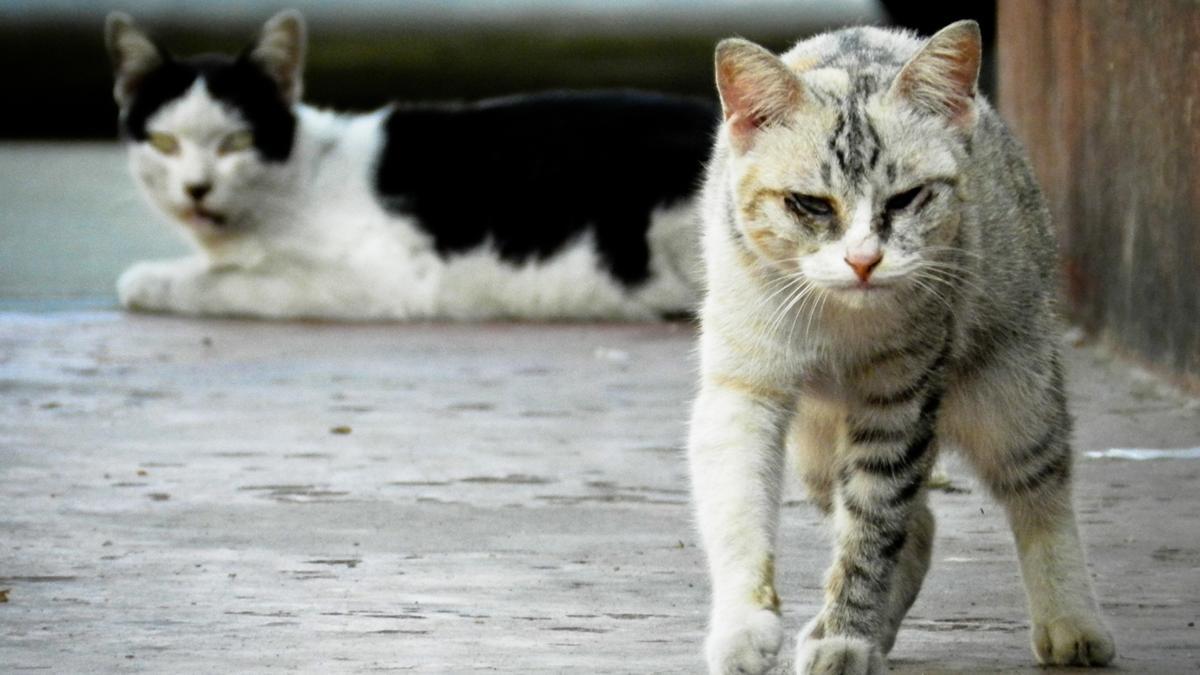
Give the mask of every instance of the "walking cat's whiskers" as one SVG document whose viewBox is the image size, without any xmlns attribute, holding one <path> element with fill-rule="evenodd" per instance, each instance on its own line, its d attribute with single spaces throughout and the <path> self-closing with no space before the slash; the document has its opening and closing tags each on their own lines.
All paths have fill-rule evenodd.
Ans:
<svg viewBox="0 0 1200 675">
<path fill-rule="evenodd" d="M 788 300 L 780 304 L 773 314 L 766 331 L 768 337 L 773 335 L 782 327 L 782 323 L 789 315 L 793 316 L 793 325 L 798 316 L 802 314 L 810 299 L 818 295 L 822 292 L 820 288 L 802 276 L 797 276 L 801 286 L 789 296 Z M 787 342 L 791 342 L 790 330 Z M 799 307 L 795 306 L 799 303 Z"/>
<path fill-rule="evenodd" d="M 814 302 L 813 310 L 809 312 L 809 315 L 805 327 L 805 336 L 807 340 L 812 334 L 812 328 L 814 319 L 821 314 L 829 295 L 826 291 L 819 289 L 819 293 L 820 297 L 819 302 Z M 823 343 L 820 348 L 824 349 Z M 789 332 L 789 343 L 790 341 L 790 330 Z"/>
<path fill-rule="evenodd" d="M 929 297 L 933 298 L 946 308 L 948 312 L 954 312 L 956 308 L 954 300 L 943 291 L 938 288 L 939 278 L 921 271 L 914 271 L 910 277 L 911 281 L 927 293 Z"/>
<path fill-rule="evenodd" d="M 975 280 L 976 274 L 972 268 L 955 264 L 929 260 L 924 260 L 915 272 L 923 274 L 936 280 L 940 283 L 949 286 L 964 286 L 972 290 L 980 296 L 985 298 L 988 294 L 985 289 Z"/>
<path fill-rule="evenodd" d="M 776 306 L 771 316 L 772 321 L 768 323 L 769 332 L 773 332 L 777 322 L 787 315 L 798 300 L 806 296 L 811 290 L 812 286 L 810 282 L 801 276 L 796 276 L 789 292 Z"/>
</svg>

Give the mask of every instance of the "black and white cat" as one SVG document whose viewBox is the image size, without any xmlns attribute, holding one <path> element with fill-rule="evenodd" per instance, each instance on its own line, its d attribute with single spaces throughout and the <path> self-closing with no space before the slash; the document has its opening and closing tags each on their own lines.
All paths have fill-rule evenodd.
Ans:
<svg viewBox="0 0 1200 675">
<path fill-rule="evenodd" d="M 306 27 L 300 14 L 286 10 L 267 21 L 257 42 L 239 57 L 205 55 L 179 60 L 155 44 L 122 13 L 109 15 L 105 37 L 115 68 L 115 94 L 134 179 L 150 202 L 182 227 L 198 250 L 193 258 L 137 263 L 120 276 L 117 293 L 125 308 L 189 314 L 345 319 L 652 318 L 691 310 L 697 294 L 698 231 L 694 198 L 718 114 L 705 102 L 641 93 L 551 93 L 491 100 L 469 105 L 394 105 L 369 114 L 339 114 L 300 104 Z"/>
</svg>

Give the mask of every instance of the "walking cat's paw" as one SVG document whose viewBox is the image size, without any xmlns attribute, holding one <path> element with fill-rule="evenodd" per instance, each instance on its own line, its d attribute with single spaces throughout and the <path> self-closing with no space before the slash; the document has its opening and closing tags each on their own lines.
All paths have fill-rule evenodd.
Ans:
<svg viewBox="0 0 1200 675">
<path fill-rule="evenodd" d="M 1108 629 L 1094 616 L 1065 616 L 1046 623 L 1035 623 L 1033 630 L 1033 648 L 1039 662 L 1044 665 L 1103 666 L 1112 661 L 1116 653 L 1114 642 Z"/>
<path fill-rule="evenodd" d="M 878 645 L 865 639 L 841 636 L 822 638 L 811 638 L 807 630 L 802 632 L 796 655 L 796 675 L 883 675 L 887 672 L 886 661 Z"/>
<path fill-rule="evenodd" d="M 775 612 L 765 609 L 756 609 L 749 613 L 732 617 L 715 617 L 706 642 L 706 655 L 710 675 L 757 675 L 767 673 L 775 664 L 782 642 L 783 634 L 779 616 Z"/>
</svg>

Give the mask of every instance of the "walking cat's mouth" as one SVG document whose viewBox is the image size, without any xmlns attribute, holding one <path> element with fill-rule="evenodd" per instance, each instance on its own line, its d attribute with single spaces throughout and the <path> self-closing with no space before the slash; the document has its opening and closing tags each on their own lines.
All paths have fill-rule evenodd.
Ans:
<svg viewBox="0 0 1200 675">
<path fill-rule="evenodd" d="M 896 297 L 897 286 L 893 283 L 869 281 L 853 281 L 828 286 L 827 289 L 842 306 L 853 309 L 862 309 L 879 308 L 892 305 Z"/>
<path fill-rule="evenodd" d="M 828 289 L 845 293 L 852 293 L 856 292 L 867 293 L 874 293 L 885 292 L 895 290 L 895 283 L 888 281 L 865 281 L 856 280 L 830 284 Z"/>
</svg>

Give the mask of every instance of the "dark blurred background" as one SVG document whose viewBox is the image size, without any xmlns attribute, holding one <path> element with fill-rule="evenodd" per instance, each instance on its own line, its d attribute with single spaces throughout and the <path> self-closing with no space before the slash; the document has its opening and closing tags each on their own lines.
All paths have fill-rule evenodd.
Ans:
<svg viewBox="0 0 1200 675">
<path fill-rule="evenodd" d="M 364 0 L 276 2 L 272 0 L 175 2 L 159 0 L 94 1 L 6 0 L 0 3 L 0 60 L 7 98 L 0 138 L 114 138 L 116 133 L 109 66 L 101 35 L 105 15 L 114 8 L 126 11 L 173 53 L 236 52 L 249 44 L 262 22 L 277 10 L 292 6 L 304 12 L 311 30 L 305 98 L 311 103 L 343 109 L 373 109 L 390 100 L 470 99 L 547 88 L 639 88 L 712 97 L 712 48 L 719 38 L 738 34 L 780 52 L 805 35 L 850 24 L 905 25 L 927 34 L 956 19 L 979 19 L 991 44 L 996 2 L 937 3 L 860 0 L 528 0 L 482 2 L 477 0 Z M 989 57 L 984 89 L 991 92 L 993 79 Z"/>
</svg>

